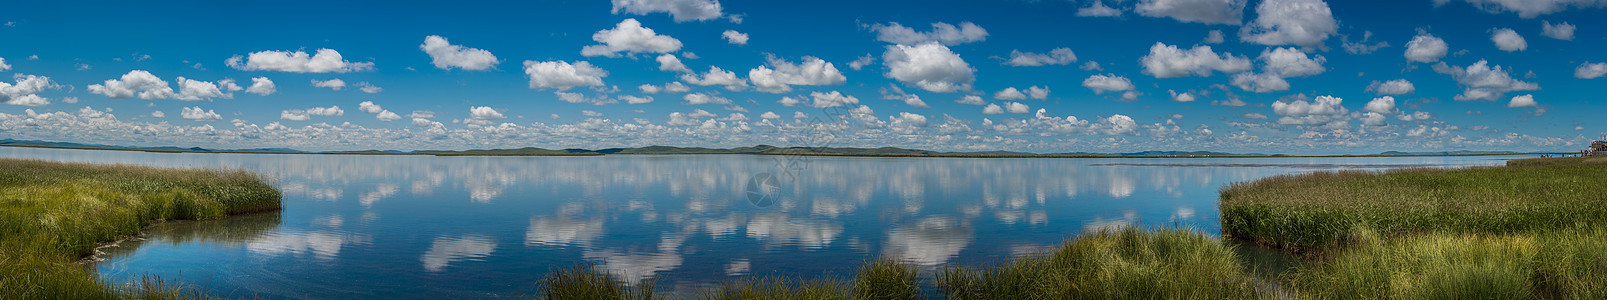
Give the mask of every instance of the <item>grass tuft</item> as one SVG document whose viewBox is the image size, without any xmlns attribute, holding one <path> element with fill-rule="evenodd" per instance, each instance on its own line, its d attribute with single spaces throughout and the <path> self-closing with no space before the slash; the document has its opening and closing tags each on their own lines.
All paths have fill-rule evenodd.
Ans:
<svg viewBox="0 0 1607 300">
<path fill-rule="evenodd" d="M 937 279 L 941 288 L 951 299 L 1240 299 L 1256 297 L 1256 292 L 1248 280 L 1247 274 L 1230 247 L 1198 231 L 1181 229 L 1149 229 L 1125 228 L 1118 230 L 1087 233 L 1067 242 L 1058 251 L 1024 257 L 989 268 L 953 267 L 944 269 Z"/>
<path fill-rule="evenodd" d="M 653 280 L 647 280 L 642 286 L 633 286 L 617 281 L 605 271 L 600 271 L 591 264 L 587 263 L 580 263 L 570 268 L 560 268 L 552 270 L 538 286 L 538 290 L 548 299 L 562 300 L 567 299 L 632 299 L 649 300 L 658 298 L 654 290 L 655 284 Z"/>
</svg>

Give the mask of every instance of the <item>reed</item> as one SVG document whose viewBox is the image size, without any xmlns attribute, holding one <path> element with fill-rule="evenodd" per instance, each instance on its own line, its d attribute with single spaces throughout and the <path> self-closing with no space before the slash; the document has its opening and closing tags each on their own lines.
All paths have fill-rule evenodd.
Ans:
<svg viewBox="0 0 1607 300">
<path fill-rule="evenodd" d="M 1057 251 L 1024 257 L 989 267 L 946 267 L 938 277 L 940 287 L 950 299 L 1244 299 L 1258 297 L 1235 253 L 1228 245 L 1197 231 L 1181 229 L 1160 229 L 1150 230 L 1127 228 L 1118 230 L 1087 233 L 1067 242 Z"/>
<path fill-rule="evenodd" d="M 0 159 L 0 299 L 103 299 L 129 297 L 160 299 L 187 294 L 182 287 L 149 280 L 136 286 L 160 290 L 138 291 L 121 291 L 100 280 L 93 271 L 77 263 L 81 258 L 93 254 L 97 245 L 135 234 L 151 221 L 215 219 L 234 214 L 275 210 L 279 208 L 280 193 L 263 178 L 250 172 L 191 169 L 173 169 L 120 165 L 103 165 L 8 159 Z"/>
<path fill-rule="evenodd" d="M 1358 244 L 1340 251 L 1323 263 L 1297 273 L 1294 283 L 1305 297 L 1315 299 L 1607 299 L 1607 254 L 1607 230 L 1596 228 L 1567 229 L 1537 233 L 1492 234 L 1488 233 L 1433 233 L 1392 239 L 1384 238 L 1366 227 L 1357 227 Z"/>
</svg>

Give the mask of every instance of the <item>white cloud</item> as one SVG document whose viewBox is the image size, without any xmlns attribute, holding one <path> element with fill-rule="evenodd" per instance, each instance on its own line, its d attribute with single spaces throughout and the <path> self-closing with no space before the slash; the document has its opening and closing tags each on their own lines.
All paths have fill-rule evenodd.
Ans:
<svg viewBox="0 0 1607 300">
<path fill-rule="evenodd" d="M 946 45 L 956 45 L 983 41 L 989 35 L 985 29 L 970 22 L 963 22 L 958 26 L 940 22 L 932 24 L 933 30 L 926 32 L 919 32 L 911 28 L 903 26 L 896 22 L 891 22 L 887 24 L 877 24 L 871 25 L 870 30 L 877 33 L 877 40 L 902 45 L 912 45 L 936 42 Z"/>
<path fill-rule="evenodd" d="M 1134 8 L 1134 11 L 1141 15 L 1151 17 L 1165 17 L 1172 18 L 1180 22 L 1194 22 L 1206 24 L 1239 25 L 1242 20 L 1243 11 L 1247 4 L 1247 0 L 1140 0 Z"/>
<path fill-rule="evenodd" d="M 874 62 L 876 58 L 870 55 L 859 57 L 859 58 L 849 63 L 850 68 L 857 71 L 862 69 L 865 66 L 870 64 Z"/>
<path fill-rule="evenodd" d="M 605 114 L 599 112 L 588 110 L 582 110 L 581 112 L 583 116 L 592 117 L 601 117 Z"/>
<path fill-rule="evenodd" d="M 1393 97 L 1389 96 L 1383 96 L 1372 100 L 1367 103 L 1362 111 L 1376 113 L 1384 115 L 1391 115 L 1399 113 Z"/>
<path fill-rule="evenodd" d="M 1448 53 L 1448 44 L 1441 39 L 1425 32 L 1422 32 L 1407 43 L 1407 48 L 1404 55 L 1409 61 L 1429 63 L 1437 61 Z"/>
<path fill-rule="evenodd" d="M 1556 39 L 1565 40 L 1573 40 L 1576 26 L 1566 22 L 1562 22 L 1554 25 L 1548 21 L 1543 21 L 1543 30 L 1542 35 Z"/>
<path fill-rule="evenodd" d="M 961 98 L 956 100 L 955 102 L 960 104 L 973 105 L 984 105 L 985 103 L 983 98 L 979 96 L 973 95 L 966 95 Z"/>
<path fill-rule="evenodd" d="M 622 51 L 630 54 L 643 53 L 666 53 L 678 51 L 682 46 L 681 41 L 671 37 L 657 34 L 651 29 L 643 27 L 640 22 L 634 19 L 626 19 L 617 24 L 615 28 L 601 30 L 595 33 L 591 39 L 602 44 L 583 47 L 581 54 L 585 56 L 595 56 L 618 57 Z"/>
<path fill-rule="evenodd" d="M 722 37 L 727 40 L 729 44 L 743 45 L 747 45 L 749 38 L 749 34 L 743 33 L 733 30 L 727 30 L 722 33 Z"/>
<path fill-rule="evenodd" d="M 1118 92 L 1131 90 L 1135 88 L 1129 79 L 1112 74 L 1096 74 L 1087 78 L 1082 82 L 1082 86 L 1089 88 L 1097 94 L 1102 94 L 1106 92 Z"/>
<path fill-rule="evenodd" d="M 715 104 L 732 104 L 732 101 L 726 98 L 700 93 L 692 93 L 682 96 L 685 101 L 685 104 L 690 105 Z"/>
<path fill-rule="evenodd" d="M 364 101 L 359 104 L 359 110 L 366 113 L 378 113 L 385 110 L 380 106 L 375 104 L 371 101 Z"/>
<path fill-rule="evenodd" d="M 1103 69 L 1099 63 L 1095 61 L 1088 61 L 1079 67 L 1079 68 L 1086 71 L 1103 71 Z"/>
<path fill-rule="evenodd" d="M 502 62 L 490 52 L 486 50 L 473 48 L 450 44 L 446 38 L 436 35 L 426 36 L 424 43 L 418 47 L 431 57 L 433 65 L 445 71 L 455 67 L 465 70 L 487 70 Z"/>
<path fill-rule="evenodd" d="M 203 110 L 198 107 L 183 107 L 181 113 L 181 118 L 198 121 L 212 121 L 221 120 L 222 116 L 216 113 L 212 110 Z"/>
<path fill-rule="evenodd" d="M 837 91 L 833 91 L 829 93 L 815 92 L 811 92 L 811 97 L 813 100 L 812 106 L 818 108 L 822 108 L 844 106 L 851 106 L 859 103 L 859 99 L 853 96 L 843 94 Z"/>
<path fill-rule="evenodd" d="M 1178 102 L 1194 102 L 1197 98 L 1194 94 L 1187 92 L 1179 93 L 1172 90 L 1168 90 L 1168 92 L 1171 96 L 1172 100 Z"/>
<path fill-rule="evenodd" d="M 1030 110 L 1029 106 L 1018 102 L 1010 102 L 1005 106 L 1006 110 L 1011 113 L 1020 114 L 1024 114 L 1029 112 Z"/>
<path fill-rule="evenodd" d="M 1374 80 L 1366 89 L 1366 91 L 1375 93 L 1381 95 L 1401 95 L 1415 93 L 1415 86 L 1409 81 L 1403 78 L 1381 82 Z"/>
<path fill-rule="evenodd" d="M 578 92 L 567 92 L 555 91 L 554 94 L 558 99 L 569 103 L 584 104 L 598 105 L 598 106 L 617 103 L 617 100 L 607 97 L 607 95 L 601 95 L 597 97 L 587 97 L 583 94 Z"/>
<path fill-rule="evenodd" d="M 1057 48 L 1052 50 L 1047 54 L 1024 52 L 1017 50 L 1011 50 L 1010 58 L 1003 64 L 1013 66 L 1033 66 L 1056 65 L 1068 65 L 1077 61 L 1075 54 L 1068 48 Z"/>
<path fill-rule="evenodd" d="M 1277 101 L 1272 104 L 1275 113 L 1283 117 L 1276 122 L 1287 125 L 1318 125 L 1328 129 L 1337 129 L 1347 125 L 1349 120 L 1346 116 L 1350 112 L 1340 104 L 1344 101 L 1339 97 L 1326 96 L 1319 96 L 1309 102 L 1302 99 L 1289 99 Z"/>
<path fill-rule="evenodd" d="M 913 85 L 927 91 L 945 93 L 969 88 L 975 80 L 975 70 L 958 55 L 945 46 L 937 43 L 926 43 L 915 46 L 897 45 L 888 45 L 882 59 L 889 70 L 885 76 Z"/>
<path fill-rule="evenodd" d="M 1522 51 L 1527 49 L 1527 43 L 1525 39 L 1513 30 L 1508 28 L 1500 28 L 1498 29 L 1494 29 L 1491 39 L 1500 50 L 1510 52 Z"/>
<path fill-rule="evenodd" d="M 1607 75 L 1607 63 L 1596 63 L 1584 62 L 1576 68 L 1574 76 L 1580 79 L 1595 79 Z"/>
<path fill-rule="evenodd" d="M 661 86 L 646 84 L 640 85 L 638 88 L 645 93 L 654 94 L 661 92 L 678 93 L 690 91 L 690 87 L 680 82 L 670 82 L 672 83 L 667 83 Z"/>
<path fill-rule="evenodd" d="M 45 76 L 27 75 L 18 73 L 13 75 L 14 83 L 0 82 L 0 100 L 2 100 L 7 104 L 13 105 L 34 106 L 41 106 L 50 104 L 49 99 L 36 95 L 36 94 L 48 89 L 60 87 Z"/>
<path fill-rule="evenodd" d="M 383 88 L 373 85 L 368 82 L 359 82 L 354 86 L 357 86 L 362 92 L 372 94 L 378 93 L 384 90 Z"/>
<path fill-rule="evenodd" d="M 344 111 L 337 106 L 333 106 L 329 107 L 316 107 L 308 109 L 307 112 L 309 115 L 320 116 L 340 116 L 344 115 Z"/>
<path fill-rule="evenodd" d="M 1327 61 L 1322 55 L 1312 55 L 1315 57 L 1308 57 L 1305 52 L 1292 48 L 1276 48 L 1263 51 L 1259 58 L 1263 63 L 1263 72 L 1276 75 L 1283 78 L 1302 77 L 1320 74 L 1327 69 L 1322 65 Z"/>
<path fill-rule="evenodd" d="M 226 65 L 239 70 L 250 71 L 274 71 L 304 73 L 339 73 L 368 71 L 373 70 L 374 62 L 347 62 L 338 51 L 331 49 L 318 49 L 315 54 L 310 55 L 302 51 L 274 51 L 274 50 L 254 52 L 244 57 L 237 55 L 226 60 Z"/>
<path fill-rule="evenodd" d="M 252 85 L 245 90 L 246 93 L 256 94 L 262 96 L 266 96 L 274 93 L 277 91 L 276 86 L 273 81 L 266 77 L 256 77 L 252 79 Z"/>
<path fill-rule="evenodd" d="M 1531 94 L 1526 94 L 1513 97 L 1510 101 L 1507 107 L 1513 108 L 1526 107 L 1536 107 L 1537 103 L 1534 98 Z"/>
<path fill-rule="evenodd" d="M 470 107 L 470 115 L 472 119 L 479 120 L 488 120 L 505 119 L 502 113 L 488 106 Z"/>
<path fill-rule="evenodd" d="M 1212 30 L 1207 33 L 1207 37 L 1201 41 L 1202 43 L 1211 44 L 1219 44 L 1225 42 L 1225 38 L 1223 32 L 1220 30 Z"/>
<path fill-rule="evenodd" d="M 1004 109 L 1000 106 L 996 104 L 988 104 L 982 111 L 983 114 L 1004 114 Z"/>
<path fill-rule="evenodd" d="M 654 102 L 654 98 L 650 96 L 640 96 L 626 95 L 622 95 L 617 98 L 625 101 L 629 104 L 642 104 Z"/>
<path fill-rule="evenodd" d="M 234 95 L 225 93 L 215 84 L 210 82 L 191 80 L 184 77 L 178 77 L 177 82 L 180 88 L 179 93 L 173 96 L 173 99 L 185 101 L 195 101 L 206 100 L 210 101 L 214 98 L 225 98 L 232 99 Z"/>
<path fill-rule="evenodd" d="M 311 85 L 315 87 L 331 88 L 331 89 L 336 91 L 340 90 L 346 86 L 346 83 L 342 80 L 337 78 L 323 81 L 317 80 L 311 80 Z"/>
<path fill-rule="evenodd" d="M 1498 13 L 1513 12 L 1526 19 L 1533 18 L 1541 15 L 1561 12 L 1570 8 L 1599 8 L 1607 6 L 1607 1 L 1597 0 L 1463 0 L 1475 7 L 1490 13 Z M 1451 0 L 1434 0 L 1435 5 L 1443 5 Z"/>
<path fill-rule="evenodd" d="M 716 0 L 612 0 L 612 13 L 617 14 L 622 12 L 639 15 L 646 15 L 654 13 L 669 13 L 676 22 L 699 21 L 704 21 L 721 18 L 723 14 L 721 4 Z"/>
<path fill-rule="evenodd" d="M 767 59 L 770 67 L 760 66 L 749 71 L 748 78 L 759 91 L 774 93 L 790 92 L 792 89 L 790 85 L 809 85 L 814 86 L 843 84 L 847 78 L 831 63 L 815 57 L 803 57 L 803 62 L 797 64 L 772 56 Z"/>
<path fill-rule="evenodd" d="M 1030 98 L 1038 100 L 1046 100 L 1051 92 L 1047 87 L 1032 86 L 1025 90 Z"/>
<path fill-rule="evenodd" d="M 725 70 L 715 66 L 711 66 L 709 71 L 703 74 L 700 79 L 697 74 L 682 74 L 681 80 L 694 85 L 705 86 L 720 85 L 731 91 L 740 91 L 746 88 L 747 84 L 747 80 L 737 77 L 734 72 Z"/>
<path fill-rule="evenodd" d="M 151 117 L 156 118 L 163 118 L 165 117 L 165 113 L 161 111 L 153 111 L 150 115 Z"/>
<path fill-rule="evenodd" d="M 386 110 L 380 112 L 376 115 L 376 119 L 386 122 L 395 121 L 403 118 L 396 113 Z"/>
<path fill-rule="evenodd" d="M 12 69 L 11 65 L 5 63 L 4 57 L 0 57 L 0 72 L 8 71 Z"/>
<path fill-rule="evenodd" d="M 528 60 L 524 62 L 526 75 L 530 78 L 529 87 L 533 89 L 542 89 L 551 88 L 561 91 L 580 86 L 599 86 L 604 85 L 602 78 L 608 76 L 608 72 L 589 63 L 584 61 L 577 62 L 572 64 L 564 61 L 553 61 L 541 62 Z"/>
<path fill-rule="evenodd" d="M 1258 73 L 1248 72 L 1233 75 L 1231 81 L 1233 85 L 1243 90 L 1258 93 L 1264 93 L 1278 91 L 1285 91 L 1289 89 L 1290 85 L 1284 78 L 1270 73 Z"/>
<path fill-rule="evenodd" d="M 780 115 L 773 112 L 766 112 L 759 116 L 763 119 L 780 119 L 781 117 Z"/>
<path fill-rule="evenodd" d="M 1076 14 L 1077 16 L 1086 17 L 1117 17 L 1121 15 L 1123 11 L 1103 5 L 1101 0 L 1095 0 L 1087 7 L 1079 8 Z"/>
<path fill-rule="evenodd" d="M 1389 43 L 1384 41 L 1380 41 L 1376 43 L 1368 43 L 1374 34 L 1370 31 L 1364 31 L 1363 37 L 1360 41 L 1354 42 L 1349 41 L 1347 36 L 1341 36 L 1341 45 L 1347 53 L 1354 54 L 1370 54 L 1382 48 L 1389 47 Z"/>
<path fill-rule="evenodd" d="M 1178 47 L 1158 42 L 1150 48 L 1150 52 L 1140 60 L 1144 73 L 1159 78 L 1183 77 L 1192 75 L 1204 77 L 1209 77 L 1213 71 L 1231 74 L 1251 70 L 1251 61 L 1247 58 L 1226 53 L 1219 55 L 1214 52 L 1210 46 L 1200 45 L 1187 50 L 1182 50 Z"/>
<path fill-rule="evenodd" d="M 1304 47 L 1323 48 L 1323 42 L 1332 35 L 1337 34 L 1338 25 L 1331 12 L 1327 3 L 1321 0 L 1264 0 L 1256 8 L 1258 17 L 1252 22 L 1241 28 L 1239 35 L 1242 41 L 1266 45 L 1298 45 Z"/>
<path fill-rule="evenodd" d="M 1003 100 L 1022 100 L 1027 98 L 1027 95 L 1019 90 L 1013 87 L 1008 87 L 1008 88 L 1001 90 L 993 95 L 993 98 Z"/>
<path fill-rule="evenodd" d="M 101 84 L 92 84 L 87 87 L 91 93 L 104 95 L 114 99 L 126 99 L 138 95 L 139 98 L 148 100 L 159 99 L 168 99 L 175 95 L 174 91 L 167 82 L 144 70 L 133 70 L 117 79 L 110 79 Z"/>
<path fill-rule="evenodd" d="M 685 66 L 679 58 L 672 54 L 666 53 L 657 57 L 656 60 L 660 65 L 659 70 L 664 71 L 669 71 L 687 73 L 692 73 L 692 70 Z"/>
<path fill-rule="evenodd" d="M 1130 117 L 1119 114 L 1114 114 L 1112 116 L 1100 119 L 1101 127 L 1104 127 L 1103 133 L 1110 135 L 1124 135 L 1135 134 L 1139 128 L 1136 122 Z"/>
<path fill-rule="evenodd" d="M 1442 62 L 1433 66 L 1434 71 L 1452 76 L 1465 89 L 1463 93 L 1452 98 L 1458 101 L 1481 100 L 1494 101 L 1511 91 L 1523 91 L 1540 90 L 1539 84 L 1517 80 L 1511 77 L 1509 70 L 1497 65 L 1491 68 L 1486 60 L 1482 60 L 1465 68 L 1452 67 Z"/>
</svg>

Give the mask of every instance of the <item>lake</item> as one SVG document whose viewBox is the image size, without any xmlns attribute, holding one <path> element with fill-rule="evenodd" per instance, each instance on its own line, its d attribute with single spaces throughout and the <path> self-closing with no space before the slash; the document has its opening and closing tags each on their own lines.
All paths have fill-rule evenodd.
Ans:
<svg viewBox="0 0 1607 300">
<path fill-rule="evenodd" d="M 1217 190 L 1230 183 L 1277 175 L 1325 170 L 1498 165 L 1515 156 L 1356 158 L 892 158 L 729 155 L 620 155 L 573 157 L 462 157 L 252 154 L 188 154 L 0 147 L 0 157 L 178 167 L 237 168 L 266 174 L 284 193 L 284 211 L 208 221 L 163 223 L 148 229 L 142 238 L 105 248 L 94 266 L 108 281 L 128 282 L 150 274 L 183 282 L 225 297 L 256 296 L 268 298 L 521 298 L 535 293 L 535 283 L 549 270 L 591 261 L 625 281 L 655 278 L 660 289 L 686 291 L 727 280 L 773 275 L 807 278 L 851 275 L 860 262 L 877 257 L 895 258 L 932 270 L 945 264 L 979 265 L 1052 248 L 1065 239 L 1088 231 L 1125 227 L 1189 226 L 1214 235 L 1218 232 Z"/>
</svg>

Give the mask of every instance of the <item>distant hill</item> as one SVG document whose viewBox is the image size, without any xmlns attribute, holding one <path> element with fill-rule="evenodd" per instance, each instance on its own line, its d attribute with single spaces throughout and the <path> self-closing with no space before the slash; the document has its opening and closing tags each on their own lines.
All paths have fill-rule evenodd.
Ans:
<svg viewBox="0 0 1607 300">
<path fill-rule="evenodd" d="M 1141 157 L 1146 156 L 1175 157 L 1212 157 L 1231 156 L 1235 157 L 1254 156 L 1287 156 L 1282 154 L 1261 154 L 1257 153 L 1245 154 L 1228 153 L 1207 151 L 1141 151 L 1143 152 L 1120 153 L 1090 153 L 1086 152 L 1060 153 L 1054 155 L 1081 156 L 1118 156 L 1122 157 L 1137 156 Z"/>
<path fill-rule="evenodd" d="M 35 147 L 77 149 L 131 150 L 138 151 L 167 152 L 207 152 L 230 153 L 307 153 L 307 152 L 286 148 L 265 148 L 243 149 L 209 149 L 197 147 L 186 148 L 174 147 L 133 147 L 75 143 L 26 140 L 0 139 L 0 146 Z"/>
<path fill-rule="evenodd" d="M 1461 150 L 1457 151 L 1429 152 L 1414 152 L 1386 151 L 1375 155 L 1380 156 L 1434 156 L 1457 155 L 1492 155 L 1515 154 L 1520 154 L 1520 152 L 1506 151 L 1476 151 Z"/>
</svg>

